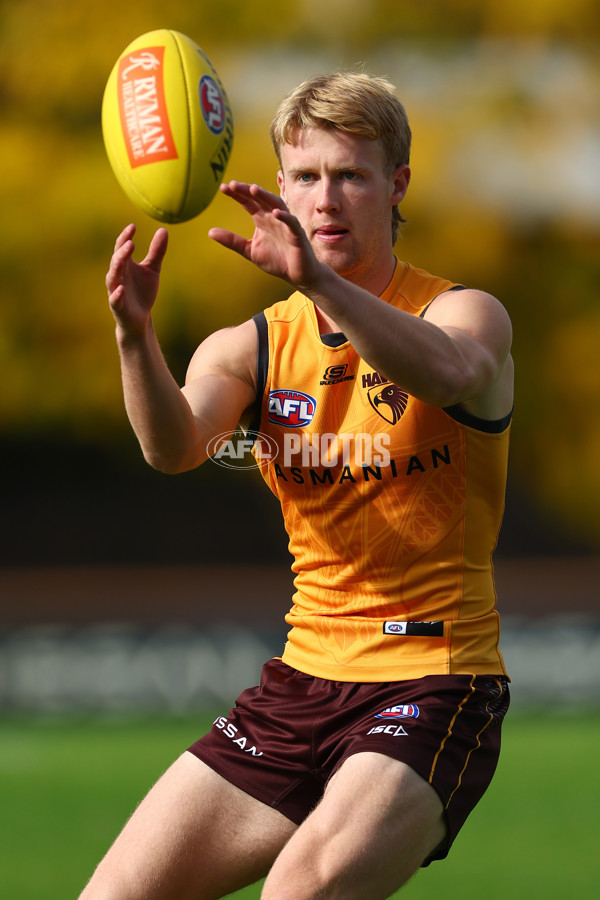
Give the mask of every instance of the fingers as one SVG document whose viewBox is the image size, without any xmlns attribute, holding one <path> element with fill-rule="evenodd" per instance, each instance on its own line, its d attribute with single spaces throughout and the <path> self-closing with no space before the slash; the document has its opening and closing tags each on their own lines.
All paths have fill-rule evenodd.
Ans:
<svg viewBox="0 0 600 900">
<path fill-rule="evenodd" d="M 110 266 L 106 278 L 106 286 L 110 295 L 123 282 L 125 267 L 134 252 L 135 246 L 132 240 L 126 236 L 127 228 L 119 237 L 115 245 L 115 250 L 111 259 Z"/>
<path fill-rule="evenodd" d="M 218 227 L 214 227 L 209 230 L 208 235 L 210 238 L 228 249 L 234 250 L 245 258 L 249 258 L 249 250 L 250 242 L 241 236 L 227 230 Z"/>
<path fill-rule="evenodd" d="M 119 286 L 123 284 L 128 265 L 135 250 L 135 245 L 132 239 L 136 229 L 134 224 L 130 224 L 121 232 L 115 243 L 115 247 L 106 278 L 106 285 L 110 295 Z M 163 228 L 159 228 L 155 233 L 152 239 L 146 257 L 141 264 L 159 274 L 168 244 L 168 232 Z"/>
<path fill-rule="evenodd" d="M 168 242 L 168 231 L 164 228 L 159 228 L 154 234 L 150 244 L 148 252 L 143 264 L 159 273 L 167 250 Z"/>
<path fill-rule="evenodd" d="M 297 236 L 304 235 L 304 231 L 298 219 L 290 213 L 285 206 L 283 209 L 279 208 L 273 210 L 273 216 L 279 221 L 283 223 Z"/>
<path fill-rule="evenodd" d="M 250 185 L 240 183 L 233 181 L 226 184 L 221 184 L 220 189 L 221 193 L 236 201 L 239 205 L 243 207 L 250 216 L 254 216 L 260 209 L 259 205 L 254 200 L 250 192 Z"/>
<path fill-rule="evenodd" d="M 259 211 L 271 211 L 277 209 L 286 209 L 286 206 L 280 197 L 262 188 L 256 184 L 251 184 L 233 181 L 220 185 L 221 192 L 240 203 L 251 215 Z"/>
<path fill-rule="evenodd" d="M 235 200 L 252 216 L 258 221 L 257 217 L 264 213 L 272 214 L 273 218 L 286 225 L 296 237 L 303 237 L 304 231 L 298 219 L 290 213 L 287 206 L 280 196 L 274 194 L 255 184 L 249 184 L 232 181 L 226 184 L 221 185 L 221 192 Z"/>
<path fill-rule="evenodd" d="M 126 226 L 116 239 L 115 246 L 114 248 L 115 252 L 121 248 L 126 242 L 132 239 L 136 231 L 136 225 L 132 223 Z"/>
</svg>

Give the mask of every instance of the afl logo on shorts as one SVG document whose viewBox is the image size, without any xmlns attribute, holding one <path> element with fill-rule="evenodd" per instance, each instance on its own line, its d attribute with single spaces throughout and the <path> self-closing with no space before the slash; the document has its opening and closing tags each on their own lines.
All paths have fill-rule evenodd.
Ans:
<svg viewBox="0 0 600 900">
<path fill-rule="evenodd" d="M 389 707 L 375 715 L 376 718 L 384 719 L 411 718 L 418 718 L 419 714 L 419 707 L 415 704 L 407 704 L 403 705 Z"/>
<path fill-rule="evenodd" d="M 226 119 L 224 101 L 220 90 L 215 81 L 208 75 L 204 75 L 200 81 L 199 86 L 199 97 L 202 114 L 208 128 L 213 134 L 218 135 L 223 131 Z"/>
<path fill-rule="evenodd" d="M 268 416 L 271 423 L 294 428 L 306 426 L 312 421 L 316 410 L 316 400 L 308 394 L 294 390 L 277 389 L 270 392 L 269 397 Z"/>
</svg>

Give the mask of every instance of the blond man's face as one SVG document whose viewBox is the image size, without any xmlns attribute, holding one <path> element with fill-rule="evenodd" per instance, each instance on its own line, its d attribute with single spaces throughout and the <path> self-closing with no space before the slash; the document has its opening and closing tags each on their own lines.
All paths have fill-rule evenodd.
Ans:
<svg viewBox="0 0 600 900">
<path fill-rule="evenodd" d="M 382 268 L 388 267 L 393 256 L 391 233 L 391 209 L 404 197 L 410 177 L 409 166 L 401 166 L 390 174 L 386 174 L 381 143 L 330 129 L 306 128 L 295 132 L 293 143 L 283 144 L 280 149 L 281 170 L 278 175 L 279 192 L 289 209 L 298 219 L 306 232 L 317 258 L 339 274 L 359 285 L 375 292 Z"/>
</svg>

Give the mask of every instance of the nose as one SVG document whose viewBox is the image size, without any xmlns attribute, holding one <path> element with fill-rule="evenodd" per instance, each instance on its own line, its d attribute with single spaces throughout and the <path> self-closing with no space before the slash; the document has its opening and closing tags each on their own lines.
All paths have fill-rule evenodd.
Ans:
<svg viewBox="0 0 600 900">
<path fill-rule="evenodd" d="M 340 207 L 339 191 L 338 191 L 334 180 L 326 177 L 322 177 L 319 183 L 319 190 L 317 206 L 319 211 L 324 212 L 338 211 Z"/>
</svg>

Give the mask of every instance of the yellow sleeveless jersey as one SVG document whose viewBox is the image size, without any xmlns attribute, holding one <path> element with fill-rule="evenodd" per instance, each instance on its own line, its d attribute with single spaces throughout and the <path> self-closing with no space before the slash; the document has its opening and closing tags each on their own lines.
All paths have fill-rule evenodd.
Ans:
<svg viewBox="0 0 600 900">
<path fill-rule="evenodd" d="M 302 672 L 333 680 L 367 682 L 401 680 L 432 674 L 506 674 L 498 644 L 499 626 L 491 561 L 504 509 L 510 416 L 496 423 L 476 419 L 457 408 L 435 409 L 402 391 L 361 359 L 343 335 L 320 335 L 314 304 L 298 292 L 255 317 L 259 336 L 260 421 L 254 421 L 255 451 L 264 478 L 281 503 L 295 573 L 293 605 L 285 620 L 291 627 L 282 659 Z M 381 299 L 406 312 L 419 316 L 436 295 L 459 286 L 398 261 L 395 274 Z"/>
</svg>

